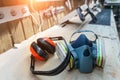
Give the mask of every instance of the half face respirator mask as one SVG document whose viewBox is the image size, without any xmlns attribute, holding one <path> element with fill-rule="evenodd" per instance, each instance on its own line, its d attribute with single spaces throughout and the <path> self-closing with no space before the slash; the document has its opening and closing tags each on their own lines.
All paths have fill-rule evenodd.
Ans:
<svg viewBox="0 0 120 80">
<path fill-rule="evenodd" d="M 89 73 L 93 71 L 93 70 L 96 66 L 102 68 L 104 67 L 105 61 L 105 56 L 104 43 L 103 39 L 98 37 L 93 31 L 87 30 L 79 30 L 75 32 L 74 32 L 71 37 L 72 38 L 73 35 L 77 33 L 81 33 L 79 37 L 74 41 L 71 41 L 71 39 L 70 40 L 69 48 L 71 53 L 70 64 L 69 62 L 70 66 L 69 65 L 71 71 L 73 69 L 77 68 L 75 69 L 79 69 L 80 72 L 85 73 Z M 93 41 L 88 39 L 85 34 L 82 33 L 90 33 L 94 34 L 94 37 L 97 38 Z"/>
<path fill-rule="evenodd" d="M 98 38 L 98 36 L 93 32 L 89 30 L 78 30 L 72 34 L 71 38 L 77 33 L 81 33 L 80 36 L 75 40 L 73 41 L 72 42 L 70 38 L 70 42 L 68 45 L 67 43 L 63 37 L 59 37 L 41 38 L 37 39 L 37 42 L 32 42 L 30 46 L 31 56 L 31 62 L 30 69 L 33 74 L 40 75 L 44 75 L 51 76 L 56 75 L 60 73 L 67 67 L 69 67 L 69 70 L 78 69 L 80 72 L 85 73 L 89 73 L 93 71 L 93 70 L 96 66 L 102 68 L 104 67 L 105 60 L 105 56 L 104 45 L 102 38 Z M 57 55 L 60 58 L 61 62 L 61 64 L 59 66 L 52 70 L 48 71 L 35 71 L 35 60 L 37 59 L 41 61 L 45 61 L 47 60 L 49 56 L 47 55 L 50 53 L 55 53 L 55 50 Z M 95 38 L 97 38 L 93 41 L 89 40 L 84 33 L 85 32 L 94 34 Z M 58 41 L 55 43 L 53 42 Z"/>
</svg>

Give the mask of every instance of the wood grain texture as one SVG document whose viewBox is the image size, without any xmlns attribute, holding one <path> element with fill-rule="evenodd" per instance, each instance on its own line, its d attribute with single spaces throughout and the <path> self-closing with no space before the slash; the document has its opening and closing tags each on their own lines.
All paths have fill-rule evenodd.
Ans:
<svg viewBox="0 0 120 80">
<path fill-rule="evenodd" d="M 18 4 L 18 1 L 10 0 L 2 0 L 4 6 L 9 6 Z"/>
<path fill-rule="evenodd" d="M 0 2 L 0 7 L 4 6 L 3 5 L 2 0 Z"/>
<path fill-rule="evenodd" d="M 40 28 L 41 22 L 40 21 L 40 17 L 39 13 L 36 13 L 32 12 L 31 15 L 33 16 L 30 17 L 32 21 L 33 31 L 34 29 L 34 34 L 38 33 Z"/>
<path fill-rule="evenodd" d="M 14 20 L 16 21 L 12 21 L 7 24 L 9 24 L 9 28 L 11 32 L 11 34 L 14 40 L 14 43 L 19 43 L 24 40 L 25 40 L 24 33 L 23 35 L 22 25 L 20 21 L 18 20 Z"/>
<path fill-rule="evenodd" d="M 33 26 L 32 27 L 32 22 L 30 18 L 31 17 L 26 17 L 22 19 L 22 25 L 24 29 L 25 33 L 25 38 L 27 39 L 33 35 L 34 35 Z"/>
<path fill-rule="evenodd" d="M 7 24 L 0 24 L 0 45 L 1 45 L 0 49 L 0 53 L 4 52 L 13 47 L 12 44 L 11 38 L 9 32 Z"/>
<path fill-rule="evenodd" d="M 17 1 L 13 0 L 0 0 L 1 3 L 2 1 L 2 6 L 10 6 L 23 4 L 29 4 L 29 0 L 15 0 Z"/>
<path fill-rule="evenodd" d="M 60 21 L 65 15 L 64 11 L 63 13 L 62 11 L 61 13 L 57 14 L 57 19 L 59 24 L 60 22 Z"/>
<path fill-rule="evenodd" d="M 43 22 L 41 26 L 42 26 L 42 31 L 43 31 L 49 28 L 49 25 L 48 20 L 49 19 L 45 18 L 44 17 Z"/>
</svg>

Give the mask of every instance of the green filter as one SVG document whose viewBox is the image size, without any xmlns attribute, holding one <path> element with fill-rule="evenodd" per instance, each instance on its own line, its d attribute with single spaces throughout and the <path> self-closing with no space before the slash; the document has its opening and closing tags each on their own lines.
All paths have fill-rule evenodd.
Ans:
<svg viewBox="0 0 120 80">
<path fill-rule="evenodd" d="M 102 39 L 98 39 L 97 42 L 97 66 L 101 67 L 102 65 L 103 58 L 102 55 L 103 57 L 102 53 L 103 55 L 102 51 L 101 40 Z"/>
</svg>

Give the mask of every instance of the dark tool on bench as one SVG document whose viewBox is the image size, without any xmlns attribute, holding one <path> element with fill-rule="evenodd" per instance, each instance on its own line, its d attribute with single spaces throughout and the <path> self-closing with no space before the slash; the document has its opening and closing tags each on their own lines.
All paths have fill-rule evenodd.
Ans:
<svg viewBox="0 0 120 80">
<path fill-rule="evenodd" d="M 85 14 L 86 15 L 82 14 L 82 10 L 79 6 L 77 9 L 77 10 L 80 20 L 84 21 L 86 16 L 89 14 L 91 17 L 93 22 L 96 22 L 97 20 L 97 19 L 92 10 L 93 9 L 88 8 L 86 9 L 87 13 Z"/>
<path fill-rule="evenodd" d="M 68 24 L 69 20 L 75 16 L 78 15 L 80 20 L 83 21 L 85 21 L 85 17 L 89 14 L 91 17 L 93 22 L 96 22 L 97 20 L 97 19 L 92 10 L 93 9 L 90 9 L 88 5 L 84 4 L 86 5 L 83 5 L 74 10 L 65 16 L 61 19 L 60 24 L 64 26 L 64 25 Z M 83 12 L 86 12 L 86 14 L 83 14 Z"/>
</svg>

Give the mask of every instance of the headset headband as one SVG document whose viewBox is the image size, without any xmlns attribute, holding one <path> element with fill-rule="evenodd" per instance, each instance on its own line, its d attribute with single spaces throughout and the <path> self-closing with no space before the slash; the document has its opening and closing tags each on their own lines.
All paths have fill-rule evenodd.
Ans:
<svg viewBox="0 0 120 80">
<path fill-rule="evenodd" d="M 66 68 L 69 63 L 69 62 L 71 55 L 66 41 L 63 37 L 59 36 L 61 37 L 50 37 L 50 39 L 54 41 L 63 40 L 65 43 L 67 47 L 67 51 L 68 49 L 67 54 L 65 58 L 61 64 L 59 66 L 52 70 L 48 71 L 35 71 L 35 60 L 34 56 L 31 55 L 31 62 L 30 69 L 33 74 L 40 75 L 44 75 L 51 76 L 56 75 L 60 73 Z"/>
<path fill-rule="evenodd" d="M 69 42 L 71 42 L 71 38 L 77 33 L 88 32 L 93 33 L 96 38 L 95 40 L 95 42 L 97 38 L 98 39 L 97 33 L 96 35 L 93 31 L 89 30 L 78 30 L 74 32 L 71 36 Z"/>
</svg>

